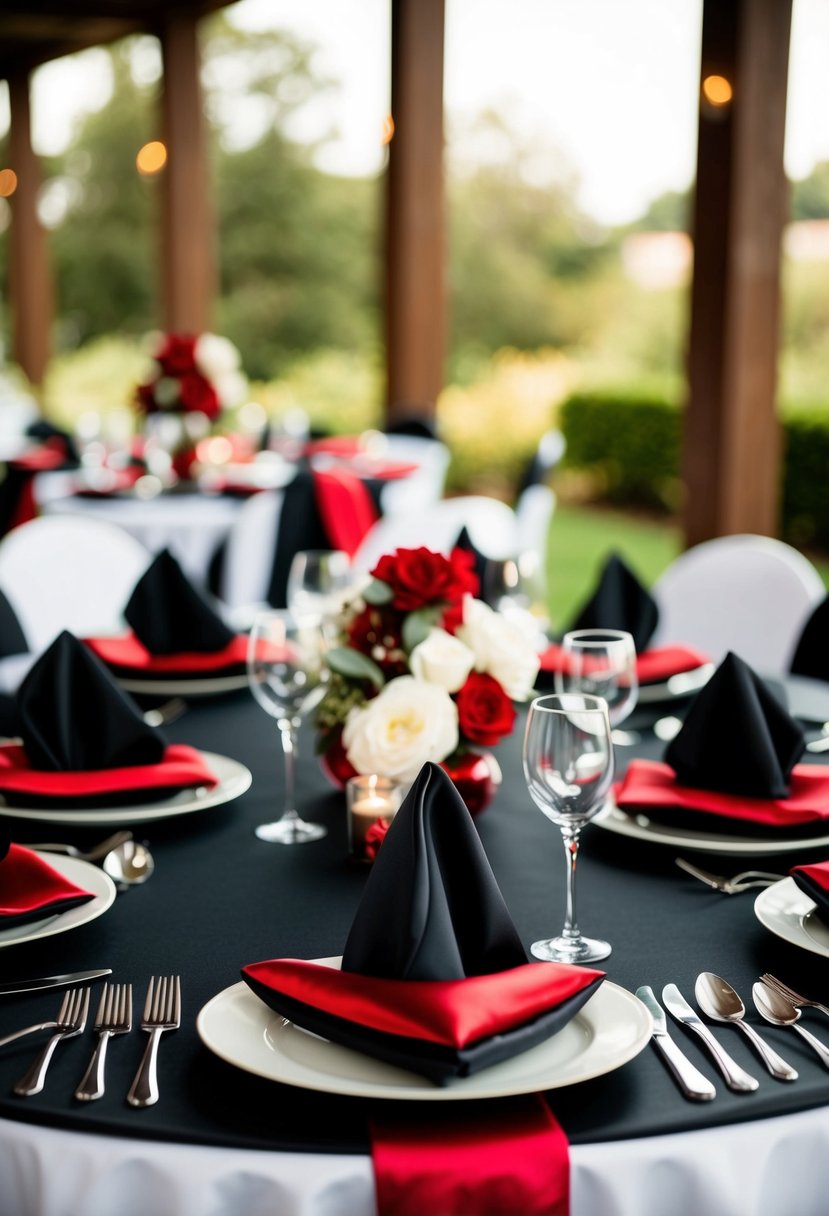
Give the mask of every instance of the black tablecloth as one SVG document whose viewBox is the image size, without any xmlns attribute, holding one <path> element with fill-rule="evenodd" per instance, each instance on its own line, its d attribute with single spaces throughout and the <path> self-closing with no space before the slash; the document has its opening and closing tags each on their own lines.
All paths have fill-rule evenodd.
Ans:
<svg viewBox="0 0 829 1216">
<path fill-rule="evenodd" d="M 312 739 L 306 729 L 298 792 L 302 812 L 327 824 L 330 834 L 321 842 L 289 848 L 256 840 L 252 828 L 280 813 L 281 763 L 276 727 L 246 693 L 193 707 L 167 732 L 172 739 L 236 757 L 251 768 L 255 782 L 244 797 L 216 809 L 136 827 L 136 836 L 148 838 L 156 858 L 156 872 L 147 884 L 121 894 L 107 914 L 67 934 L 0 950 L 0 978 L 26 977 L 95 966 L 112 966 L 115 980 L 134 982 L 138 1014 L 150 974 L 182 974 L 183 1020 L 180 1031 L 162 1036 L 160 1051 L 161 1098 L 157 1105 L 136 1112 L 124 1100 L 147 1038 L 139 1029 L 110 1043 L 106 1096 L 93 1104 L 80 1104 L 71 1097 L 93 1047 L 91 1031 L 62 1045 L 54 1058 L 43 1094 L 25 1100 L 11 1093 L 39 1046 L 34 1036 L 0 1049 L 0 1116 L 76 1129 L 227 1146 L 332 1151 L 366 1151 L 369 1102 L 286 1087 L 243 1073 L 214 1056 L 198 1039 L 194 1020 L 203 1003 L 238 979 L 241 965 L 275 956 L 320 957 L 340 954 L 366 875 L 347 864 L 344 796 L 330 787 L 312 757 Z M 749 1019 L 760 1025 L 750 1003 L 751 983 L 765 970 L 775 971 L 814 995 L 829 993 L 829 961 L 772 937 L 753 917 L 753 893 L 729 897 L 711 891 L 673 866 L 673 850 L 627 841 L 591 824 L 584 834 L 578 881 L 579 918 L 583 930 L 611 940 L 614 954 L 604 965 L 610 979 L 629 989 L 674 981 L 693 1003 L 693 982 L 700 970 L 713 970 L 734 984 L 750 1005 Z M 715 1033 L 739 1061 L 761 1079 L 757 1094 L 733 1096 L 720 1081 L 715 1101 L 698 1107 L 683 1101 L 651 1046 L 613 1074 L 549 1094 L 551 1104 L 573 1143 L 634 1137 L 770 1116 L 821 1105 L 829 1099 L 829 1077 L 806 1045 L 790 1031 L 763 1026 L 763 1034 L 800 1070 L 800 1080 L 788 1086 L 772 1080 L 737 1030 L 719 1026 Z M 481 837 L 519 931 L 526 944 L 559 931 L 564 913 L 564 861 L 559 832 L 532 806 L 520 770 L 521 722 L 513 737 L 497 750 L 505 781 L 493 805 L 477 820 Z M 0 1035 L 56 1013 L 61 993 L 0 997 Z M 17 841 L 64 839 L 93 843 L 107 832 L 14 820 L 11 827 Z M 684 1029 L 672 1023 L 671 1032 L 690 1057 L 715 1079 L 711 1064 Z M 763 859 L 762 868 L 784 871 L 803 854 Z M 663 748 L 647 733 L 637 754 L 657 756 Z M 743 859 L 712 859 L 720 873 L 743 868 Z M 829 1028 L 813 1013 L 807 1019 L 829 1042 Z"/>
</svg>

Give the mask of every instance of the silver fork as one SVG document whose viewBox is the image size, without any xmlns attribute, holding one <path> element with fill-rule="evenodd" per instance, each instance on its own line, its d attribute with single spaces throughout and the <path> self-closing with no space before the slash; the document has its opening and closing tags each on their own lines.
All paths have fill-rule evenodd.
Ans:
<svg viewBox="0 0 829 1216">
<path fill-rule="evenodd" d="M 829 1015 L 829 1007 L 819 1002 L 805 997 L 793 990 L 772 974 L 766 973 L 760 977 L 762 982 L 775 989 L 788 999 L 795 1007 L 813 1007 Z"/>
<path fill-rule="evenodd" d="M 754 887 L 769 886 L 781 880 L 784 875 L 756 870 L 749 870 L 738 873 L 730 878 L 710 873 L 681 858 L 675 858 L 675 864 L 684 871 L 722 893 L 735 894 Z"/>
<path fill-rule="evenodd" d="M 157 1080 L 157 1056 L 160 1037 L 164 1031 L 179 1029 L 181 1015 L 180 976 L 160 977 L 155 976 L 150 979 L 142 1020 L 142 1030 L 148 1031 L 150 1036 L 140 1065 L 127 1096 L 127 1102 L 134 1107 L 146 1107 L 157 1102 L 159 1095 Z"/>
<path fill-rule="evenodd" d="M 173 723 L 184 714 L 188 707 L 187 703 L 182 697 L 175 697 L 156 707 L 148 710 L 143 715 L 145 723 L 153 727 L 157 727 Z"/>
<path fill-rule="evenodd" d="M 14 1093 L 20 1096 L 31 1096 L 40 1092 L 43 1088 L 46 1072 L 57 1045 L 63 1040 L 81 1034 L 85 1026 L 89 1008 L 90 988 L 71 989 L 66 993 L 58 1015 L 56 1030 L 24 1076 L 14 1087 Z"/>
<path fill-rule="evenodd" d="M 105 1088 L 104 1081 L 105 1063 L 109 1040 L 112 1036 L 130 1032 L 132 1024 L 132 1003 L 133 997 L 131 984 L 106 984 L 103 988 L 93 1028 L 99 1037 L 88 1067 L 75 1092 L 75 1098 L 82 1101 L 94 1100 L 103 1096 Z"/>
</svg>

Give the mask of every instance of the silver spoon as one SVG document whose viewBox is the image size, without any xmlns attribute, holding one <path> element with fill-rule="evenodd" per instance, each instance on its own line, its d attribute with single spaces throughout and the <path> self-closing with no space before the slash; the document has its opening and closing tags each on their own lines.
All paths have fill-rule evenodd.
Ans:
<svg viewBox="0 0 829 1216">
<path fill-rule="evenodd" d="M 711 972 L 703 972 L 696 978 L 695 991 L 696 1000 L 703 1012 L 711 1019 L 718 1022 L 732 1023 L 743 1032 L 752 1044 L 771 1075 L 780 1080 L 793 1081 L 798 1078 L 798 1072 L 773 1050 L 744 1019 L 746 1010 L 744 1004 L 736 991 L 722 978 Z"/>
<path fill-rule="evenodd" d="M 132 831 L 122 830 L 111 835 L 89 850 L 83 851 L 68 843 L 51 842 L 26 844 L 21 847 L 29 848 L 35 851 L 57 853 L 89 862 L 99 861 L 106 856 L 109 852 L 132 839 Z"/>
<path fill-rule="evenodd" d="M 147 846 L 131 839 L 123 842 L 109 852 L 104 859 L 102 868 L 121 890 L 145 882 L 153 874 L 155 862 Z"/>
<path fill-rule="evenodd" d="M 764 1018 L 772 1024 L 780 1026 L 792 1026 L 812 1047 L 825 1067 L 829 1068 L 829 1049 L 809 1031 L 798 1024 L 801 1013 L 786 997 L 768 987 L 763 982 L 756 982 L 752 989 L 755 1006 Z"/>
</svg>

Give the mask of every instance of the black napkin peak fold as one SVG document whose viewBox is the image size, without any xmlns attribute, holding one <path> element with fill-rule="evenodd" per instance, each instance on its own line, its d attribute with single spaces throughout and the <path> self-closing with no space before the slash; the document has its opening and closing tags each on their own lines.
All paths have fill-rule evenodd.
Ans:
<svg viewBox="0 0 829 1216">
<path fill-rule="evenodd" d="M 498 972 L 527 963 L 527 956 L 498 887 L 471 816 L 452 781 L 440 766 L 428 762 L 422 769 L 391 824 L 370 873 L 343 951 L 342 970 L 392 979 L 419 980 L 451 980 Z"/>
<path fill-rule="evenodd" d="M 816 606 L 803 627 L 790 666 L 791 673 L 822 680 L 829 681 L 829 639 L 827 633 L 829 629 L 829 595 Z"/>
<path fill-rule="evenodd" d="M 160 552 L 136 584 L 124 611 L 125 618 L 139 640 L 151 654 L 164 655 L 191 652 L 216 652 L 228 646 L 235 635 L 224 623 L 206 599 L 185 575 L 176 559 L 165 549 Z"/>
<path fill-rule="evenodd" d="M 682 729 L 666 748 L 665 761 L 674 769 L 681 784 L 755 798 L 786 798 L 791 770 L 802 754 L 805 741 L 805 733 L 747 663 L 730 651 L 709 681 L 692 702 Z"/>
<path fill-rule="evenodd" d="M 596 587 L 571 624 L 568 630 L 589 629 L 606 629 L 623 630 L 632 634 L 637 654 L 646 649 L 657 627 L 659 616 L 658 607 L 652 596 L 618 554 L 612 552 L 602 569 Z"/>
<path fill-rule="evenodd" d="M 20 686 L 17 696 L 21 735 L 28 760 L 33 768 L 46 771 L 83 771 L 159 763 L 163 757 L 165 745 L 162 735 L 146 724 L 140 711 L 115 682 L 102 662 L 69 632 L 63 631 L 35 662 Z"/>
</svg>

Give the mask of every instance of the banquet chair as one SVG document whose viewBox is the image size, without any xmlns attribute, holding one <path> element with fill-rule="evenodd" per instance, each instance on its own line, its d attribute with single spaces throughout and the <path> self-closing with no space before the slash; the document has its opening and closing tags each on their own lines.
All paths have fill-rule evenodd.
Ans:
<svg viewBox="0 0 829 1216">
<path fill-rule="evenodd" d="M 417 511 L 442 499 L 451 457 L 449 449 L 442 441 L 408 434 L 389 434 L 384 436 L 383 455 L 390 460 L 415 465 L 415 469 L 409 476 L 389 481 L 380 492 L 380 509 L 384 515 Z"/>
<path fill-rule="evenodd" d="M 500 500 L 480 495 L 465 495 L 441 500 L 412 513 L 395 513 L 384 516 L 371 528 L 353 558 L 355 569 L 369 571 L 381 556 L 401 547 L 410 548 L 424 546 L 447 555 L 455 546 L 464 527 L 472 544 L 486 559 L 501 560 L 514 556 L 518 551 L 518 533 L 516 516 L 512 509 Z"/>
<path fill-rule="evenodd" d="M 542 562 L 546 561 L 549 531 L 557 502 L 555 492 L 548 486 L 541 484 L 529 485 L 521 494 L 514 509 L 516 520 L 518 551 L 522 553 L 529 552 L 537 554 Z"/>
<path fill-rule="evenodd" d="M 763 673 L 777 674 L 788 671 L 793 651 L 806 618 L 825 594 L 824 584 L 812 563 L 794 548 L 778 540 L 758 535 L 746 534 L 718 538 L 697 545 L 675 559 L 651 588 L 659 610 L 659 622 L 653 641 L 653 645 L 682 644 L 701 649 L 718 663 L 729 649 Z"/>
<path fill-rule="evenodd" d="M 64 628 L 80 636 L 113 634 L 124 630 L 123 610 L 136 583 L 148 566 L 152 556 L 144 546 L 116 525 L 80 517 L 42 516 L 13 529 L 0 542 L 0 585 L 17 615 L 32 653 L 40 653 Z"/>
</svg>

